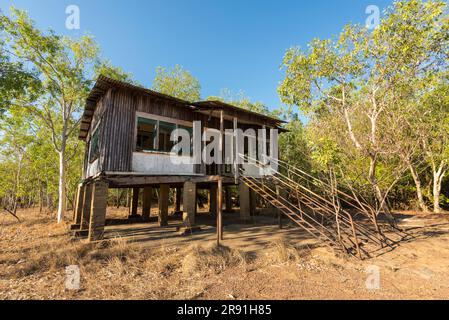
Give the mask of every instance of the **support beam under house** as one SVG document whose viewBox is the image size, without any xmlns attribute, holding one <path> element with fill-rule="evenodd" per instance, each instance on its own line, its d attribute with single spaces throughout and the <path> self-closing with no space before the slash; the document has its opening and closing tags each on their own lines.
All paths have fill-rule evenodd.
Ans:
<svg viewBox="0 0 449 320">
<path fill-rule="evenodd" d="M 166 184 L 161 184 L 160 186 L 159 199 L 158 218 L 159 226 L 163 227 L 168 225 L 168 212 L 169 198 L 169 194 L 170 186 Z"/>
<path fill-rule="evenodd" d="M 81 215 L 80 231 L 87 231 L 89 227 L 91 211 L 92 188 L 92 184 L 87 184 L 85 187 L 84 197 L 83 202 L 82 217 Z"/>
<path fill-rule="evenodd" d="M 139 192 L 139 188 L 133 188 L 132 195 L 131 212 L 130 218 L 131 217 L 135 217 L 138 215 L 137 212 L 138 208 Z"/>
<path fill-rule="evenodd" d="M 153 188 L 151 187 L 145 187 L 143 192 L 142 211 L 142 217 L 144 221 L 148 221 L 150 217 L 151 213 L 151 208 L 153 193 Z"/>
<path fill-rule="evenodd" d="M 97 181 L 93 183 L 92 193 L 91 210 L 91 215 L 89 227 L 89 232 L 88 237 L 89 241 L 94 241 L 101 240 L 104 234 L 106 214 L 107 205 L 108 187 L 108 183 L 104 181 Z"/>
<path fill-rule="evenodd" d="M 239 191 L 240 211 L 240 217 L 243 222 L 250 222 L 251 220 L 251 211 L 250 190 L 249 188 L 245 183 L 241 182 L 239 184 Z"/>
<path fill-rule="evenodd" d="M 184 227 L 192 227 L 195 223 L 195 218 L 197 207 L 197 188 L 196 183 L 189 181 L 184 183 L 183 206 L 183 211 L 184 209 L 183 215 Z"/>
</svg>

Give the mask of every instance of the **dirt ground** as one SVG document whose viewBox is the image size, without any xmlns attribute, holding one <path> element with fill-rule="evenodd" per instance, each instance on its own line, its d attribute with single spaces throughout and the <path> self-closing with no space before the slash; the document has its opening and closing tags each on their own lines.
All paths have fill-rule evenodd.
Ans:
<svg viewBox="0 0 449 320">
<path fill-rule="evenodd" d="M 397 213 L 401 226 L 415 237 L 411 240 L 403 243 L 394 250 L 377 257 L 363 261 L 337 254 L 286 223 L 281 231 L 272 216 L 258 216 L 252 224 L 238 224 L 231 213 L 225 217 L 223 248 L 217 249 L 213 220 L 205 216 L 199 219 L 202 225 L 202 231 L 191 236 L 180 236 L 176 229 L 179 224 L 177 220 L 171 220 L 168 228 L 159 228 L 155 222 L 120 225 L 112 224 L 107 227 L 104 241 L 95 243 L 71 239 L 67 224 L 56 225 L 54 217 L 31 210 L 19 211 L 20 222 L 5 214 L 0 214 L 0 299 L 287 299 L 449 299 L 449 215 L 420 215 L 409 212 Z M 76 265 L 80 271 L 80 288 L 76 290 L 67 289 L 66 266 Z M 108 218 L 124 218 L 127 213 L 125 209 L 108 209 Z M 379 286 L 367 286 L 379 271 Z"/>
</svg>

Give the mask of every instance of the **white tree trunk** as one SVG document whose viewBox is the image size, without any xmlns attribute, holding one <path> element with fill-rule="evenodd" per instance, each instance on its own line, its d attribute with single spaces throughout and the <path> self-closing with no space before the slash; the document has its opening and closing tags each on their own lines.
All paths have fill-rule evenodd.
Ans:
<svg viewBox="0 0 449 320">
<path fill-rule="evenodd" d="M 375 197 L 379 203 L 380 209 L 381 210 L 392 225 L 396 225 L 394 217 L 391 213 L 390 209 L 387 204 L 386 201 L 386 195 L 383 194 L 378 184 L 376 174 L 377 161 L 376 156 L 371 155 L 370 157 L 369 180 L 373 189 Z"/>
<path fill-rule="evenodd" d="M 59 153 L 59 180 L 58 189 L 59 187 L 58 194 L 58 205 L 57 220 L 59 224 L 63 221 L 66 209 L 66 199 L 65 176 L 65 145 L 64 145 L 60 152 Z M 66 143 L 64 141 L 63 144 L 65 144 Z"/>
<path fill-rule="evenodd" d="M 437 179 L 434 174 L 433 191 L 434 210 L 434 213 L 440 213 L 441 211 L 440 204 L 439 206 L 440 198 L 440 193 L 441 185 L 438 184 L 438 179 Z"/>
<path fill-rule="evenodd" d="M 420 207 L 423 212 L 428 212 L 428 209 L 424 201 L 421 184 L 421 182 L 418 174 L 413 166 L 414 165 L 409 165 L 409 169 L 415 183 L 416 190 L 418 202 L 419 207 Z"/>
<path fill-rule="evenodd" d="M 446 162 L 444 159 L 440 164 L 438 170 L 433 169 L 433 195 L 434 209 L 434 213 L 441 213 L 440 202 L 440 197 L 441 187 L 442 181 L 446 172 L 445 168 L 446 166 Z"/>
</svg>

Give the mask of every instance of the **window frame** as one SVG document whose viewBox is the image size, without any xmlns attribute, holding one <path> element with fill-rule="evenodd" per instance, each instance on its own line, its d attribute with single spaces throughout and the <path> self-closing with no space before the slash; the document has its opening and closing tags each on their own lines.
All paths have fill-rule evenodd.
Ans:
<svg viewBox="0 0 449 320">
<path fill-rule="evenodd" d="M 150 152 L 157 151 L 158 137 L 158 121 L 153 119 L 142 117 L 137 117 L 136 120 L 136 131 L 135 138 L 134 151 L 139 152 Z M 139 129 L 138 131 L 139 119 L 141 118 L 146 120 L 150 120 L 154 126 L 153 137 L 153 148 L 146 150 L 145 149 L 139 150 L 137 148 Z"/>
<path fill-rule="evenodd" d="M 173 154 L 172 152 L 159 150 L 159 140 L 160 126 L 160 122 L 164 122 L 171 125 L 175 126 L 176 129 L 180 127 L 180 126 L 188 128 L 192 128 L 192 135 L 193 133 L 193 122 L 177 119 L 165 117 L 147 113 L 141 112 L 136 112 L 135 122 L 134 139 L 134 152 L 140 153 L 151 154 L 160 154 L 169 155 Z M 139 118 L 150 120 L 156 122 L 155 131 L 155 143 L 154 150 L 137 150 L 138 123 Z"/>
</svg>

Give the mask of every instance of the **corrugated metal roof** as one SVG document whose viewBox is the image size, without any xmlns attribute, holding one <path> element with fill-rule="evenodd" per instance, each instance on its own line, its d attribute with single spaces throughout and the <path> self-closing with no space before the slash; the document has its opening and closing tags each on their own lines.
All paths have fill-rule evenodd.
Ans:
<svg viewBox="0 0 449 320">
<path fill-rule="evenodd" d="M 278 125 L 285 122 L 276 118 L 261 114 L 241 108 L 219 101 L 201 101 L 192 103 L 181 99 L 164 94 L 128 83 L 116 80 L 100 75 L 86 100 L 86 106 L 82 116 L 79 137 L 83 141 L 87 136 L 96 106 L 101 97 L 105 95 L 110 88 L 121 88 L 132 91 L 148 94 L 152 96 L 182 104 L 188 107 L 200 110 L 209 110 L 213 109 L 220 110 L 231 110 L 237 112 L 247 113 L 259 118 L 275 122 Z"/>
</svg>

